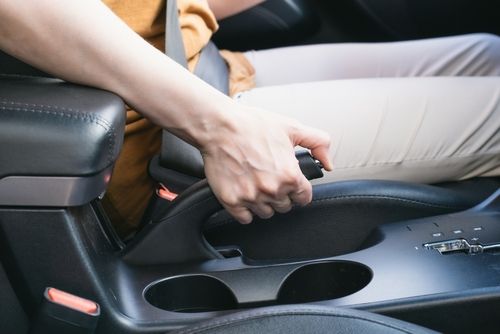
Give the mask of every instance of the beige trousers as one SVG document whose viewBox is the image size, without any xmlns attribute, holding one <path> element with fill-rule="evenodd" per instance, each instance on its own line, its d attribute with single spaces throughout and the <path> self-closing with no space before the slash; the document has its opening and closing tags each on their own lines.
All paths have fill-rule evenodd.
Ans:
<svg viewBox="0 0 500 334">
<path fill-rule="evenodd" d="M 482 176 L 500 176 L 500 37 L 486 34 L 475 34 L 463 36 L 404 42 L 367 44 L 331 44 L 293 47 L 247 52 L 246 56 L 255 67 L 257 88 L 239 94 L 236 98 L 242 103 L 267 109 L 293 117 L 306 124 L 326 130 L 332 137 L 331 153 L 335 169 L 318 182 L 352 179 L 387 179 L 431 183 Z"/>
</svg>

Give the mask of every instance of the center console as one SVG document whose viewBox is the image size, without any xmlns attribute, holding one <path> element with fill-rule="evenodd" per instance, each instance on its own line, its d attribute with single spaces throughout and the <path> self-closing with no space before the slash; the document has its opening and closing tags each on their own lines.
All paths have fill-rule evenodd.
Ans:
<svg viewBox="0 0 500 334">
<path fill-rule="evenodd" d="M 208 251 L 195 260 L 168 263 L 169 259 L 156 263 L 149 263 L 156 255 L 146 256 L 142 253 L 154 250 L 140 247 L 141 239 L 158 246 L 148 234 L 160 235 L 165 245 L 176 244 L 176 234 L 163 233 L 161 229 L 145 230 L 148 237 L 138 236 L 138 244 L 131 244 L 122 256 L 133 279 L 119 282 L 121 291 L 127 295 L 120 306 L 124 313 L 135 319 L 185 324 L 244 308 L 272 305 L 307 303 L 363 309 L 409 320 L 437 330 L 462 332 L 480 325 L 484 328 L 499 328 L 494 315 L 500 303 L 500 190 L 493 195 L 478 207 L 458 213 L 383 225 L 374 229 L 360 250 L 333 257 L 300 261 L 256 261 L 245 258 L 245 254 L 223 250 L 210 255 Z M 145 270 L 141 265 L 141 254 L 145 262 L 155 269 Z M 171 219 L 158 224 L 172 224 Z M 178 251 L 177 256 L 182 259 L 184 255 Z M 454 319 L 448 319 L 449 314 L 454 314 Z M 208 244 L 199 248 L 211 248 Z M 177 253 L 169 248 L 169 253 Z"/>
<path fill-rule="evenodd" d="M 245 248 L 212 246 L 203 235 L 205 223 L 222 209 L 205 181 L 193 185 L 155 215 L 127 245 L 116 237 L 98 200 L 108 183 L 112 167 L 120 149 L 125 119 L 121 100 L 112 94 L 51 79 L 13 76 L 2 76 L 0 80 L 1 153 L 8 158 L 0 166 L 0 261 L 27 317 L 32 319 L 40 307 L 40 301 L 47 287 L 54 287 L 94 301 L 101 306 L 96 333 L 161 333 L 242 309 L 262 306 L 302 303 L 360 309 L 383 314 L 445 332 L 498 331 L 500 298 L 500 190 L 472 209 L 417 219 L 404 219 L 391 223 L 378 223 L 381 214 L 367 214 L 357 203 L 305 207 L 305 211 L 294 210 L 291 214 L 301 224 L 291 223 L 286 227 L 309 235 L 325 233 L 312 217 L 322 216 L 330 224 L 331 256 L 258 258 L 249 255 Z M 339 210 L 339 205 L 344 205 L 344 221 L 353 220 L 354 213 L 374 222 L 369 229 L 356 228 L 363 240 L 340 249 L 338 243 L 347 236 L 335 228 L 337 221 L 330 212 Z M 315 196 L 324 202 L 341 185 L 334 183 L 315 188 Z M 377 200 L 396 198 L 395 193 L 386 192 L 385 196 L 363 193 L 364 208 L 374 207 Z M 417 212 L 433 206 L 428 202 L 420 200 L 406 201 Z M 307 237 L 295 247 L 315 249 L 314 238 Z M 433 196 L 439 208 L 452 208 L 458 202 L 448 203 Z M 394 206 L 386 205 L 384 215 L 395 217 Z M 302 171 L 306 174 L 318 172 L 314 162 Z M 392 184 L 371 182 L 376 188 L 389 189 Z M 423 187 L 420 199 L 433 197 Z M 411 187 L 397 186 L 409 195 Z"/>
</svg>

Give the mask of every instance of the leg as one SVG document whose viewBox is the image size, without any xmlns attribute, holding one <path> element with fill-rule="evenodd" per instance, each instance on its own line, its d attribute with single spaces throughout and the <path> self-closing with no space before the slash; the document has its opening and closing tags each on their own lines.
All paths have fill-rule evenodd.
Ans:
<svg viewBox="0 0 500 334">
<path fill-rule="evenodd" d="M 472 34 L 460 36 L 401 42 L 387 43 L 326 44 L 281 48 L 259 51 L 250 51 L 245 54 L 256 70 L 256 81 L 257 87 L 303 82 L 307 82 L 338 79 L 384 77 L 443 76 L 500 76 L 500 37 L 489 34 Z"/>
<path fill-rule="evenodd" d="M 237 98 L 243 103 L 283 113 L 309 125 L 329 131 L 332 137 L 332 155 L 335 169 L 319 182 L 350 179 L 390 179 L 429 183 L 464 179 L 479 176 L 500 176 L 500 77 L 433 78 L 398 78 L 339 80 L 259 88 L 240 94 Z"/>
</svg>

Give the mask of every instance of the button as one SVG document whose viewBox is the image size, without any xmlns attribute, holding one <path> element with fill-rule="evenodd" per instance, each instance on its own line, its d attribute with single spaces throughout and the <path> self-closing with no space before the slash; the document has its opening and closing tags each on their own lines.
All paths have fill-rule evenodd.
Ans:
<svg viewBox="0 0 500 334">
<path fill-rule="evenodd" d="M 459 229 L 451 231 L 454 233 L 452 234 L 459 234 L 463 233 L 463 230 Z"/>
<path fill-rule="evenodd" d="M 442 232 L 435 232 L 437 233 L 433 233 L 432 236 L 435 237 L 440 237 L 444 235 Z"/>
<path fill-rule="evenodd" d="M 54 303 L 82 312 L 87 314 L 94 315 L 98 313 L 98 306 L 95 302 L 79 297 L 57 289 L 53 288 L 49 288 L 47 291 L 47 298 Z"/>
</svg>

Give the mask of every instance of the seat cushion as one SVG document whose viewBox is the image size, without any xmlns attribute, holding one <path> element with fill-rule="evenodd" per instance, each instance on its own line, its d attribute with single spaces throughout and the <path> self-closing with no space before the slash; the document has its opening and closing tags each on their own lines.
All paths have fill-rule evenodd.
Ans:
<svg viewBox="0 0 500 334">
<path fill-rule="evenodd" d="M 437 333 L 431 330 L 405 322 L 383 316 L 356 310 L 332 308 L 306 305 L 296 305 L 294 306 L 283 306 L 263 308 L 241 312 L 221 317 L 182 330 L 175 333 L 182 334 L 206 333 L 229 334 L 235 333 L 242 334 L 273 333 L 293 334 L 314 333 L 334 333 L 338 334 L 351 333 L 366 334 L 427 333 Z"/>
</svg>

